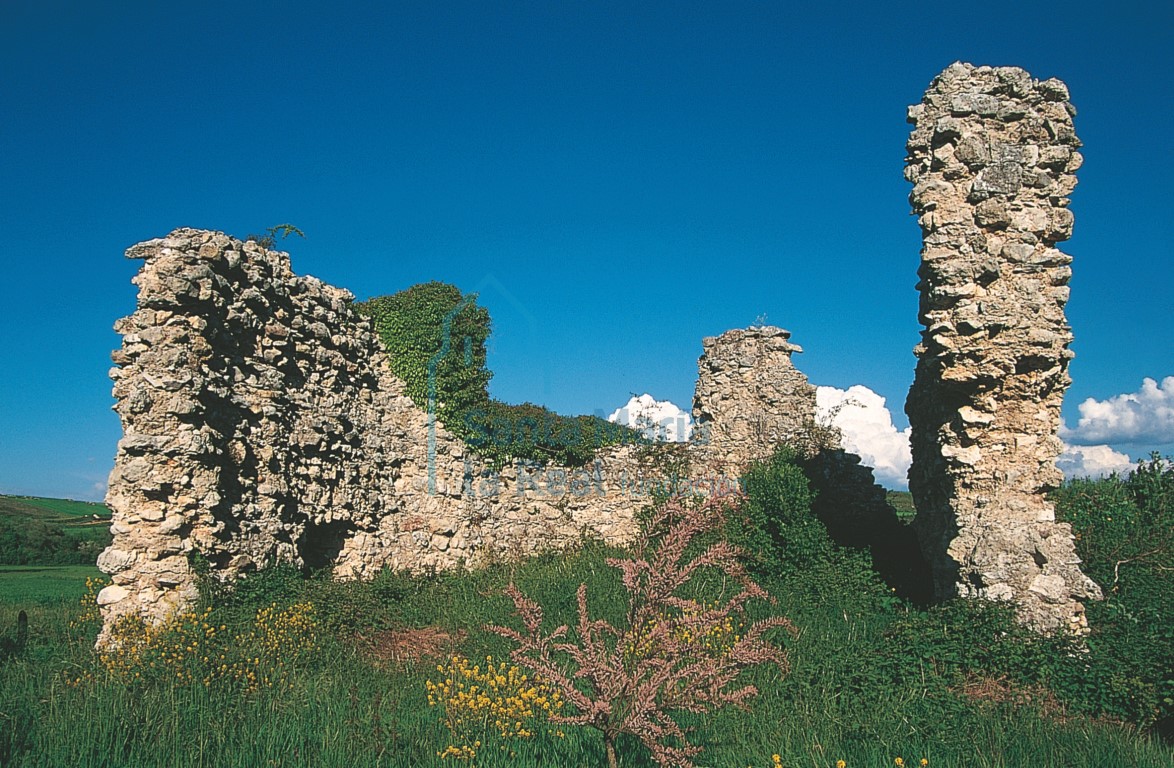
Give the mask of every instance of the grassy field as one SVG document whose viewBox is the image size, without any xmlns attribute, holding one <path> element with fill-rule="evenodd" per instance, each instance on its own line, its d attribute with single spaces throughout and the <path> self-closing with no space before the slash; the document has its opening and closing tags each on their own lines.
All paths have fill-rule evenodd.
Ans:
<svg viewBox="0 0 1174 768">
<path fill-rule="evenodd" d="M 111 512 L 103 503 L 38 497 L 0 495 L 0 512 L 38 515 L 64 523 L 69 523 L 75 518 L 99 518 L 109 520 Z"/>
<path fill-rule="evenodd" d="M 103 574 L 93 565 L 67 565 L 63 566 L 0 566 L 0 604 L 21 605 L 32 603 L 41 605 L 65 602 L 75 605 L 85 592 L 85 578 L 99 578 Z"/>
<path fill-rule="evenodd" d="M 888 503 L 895 511 L 899 519 L 903 521 L 910 521 L 915 517 L 916 513 L 911 494 L 907 491 L 886 491 L 886 499 Z"/>
<path fill-rule="evenodd" d="M 109 530 L 111 514 L 108 508 L 99 503 L 30 497 L 0 496 L 0 565 L 23 565 L 46 564 L 61 565 L 91 563 L 95 561 L 97 554 L 109 544 L 111 537 Z"/>
<path fill-rule="evenodd" d="M 622 610 L 618 581 L 604 559 L 615 552 L 590 546 L 573 556 L 540 558 L 518 567 L 501 566 L 470 575 L 415 579 L 389 574 L 370 585 L 339 585 L 278 574 L 258 578 L 246 600 L 221 605 L 211 622 L 244 628 L 257 605 L 309 600 L 317 609 L 314 656 L 301 657 L 281 683 L 248 694 L 232 684 L 175 684 L 162 678 L 130 682 L 107 675 L 73 686 L 70 678 L 95 667 L 88 651 L 93 632 L 70 627 L 81 608 L 62 601 L 28 608 L 32 639 L 26 652 L 0 669 L 0 764 L 17 766 L 438 766 L 447 763 L 436 754 L 454 742 L 437 707 L 428 706 L 425 680 L 440 680 L 436 668 L 453 650 L 483 664 L 486 656 L 504 657 L 509 645 L 481 628 L 488 621 L 509 621 L 510 609 L 500 590 L 512 580 L 551 609 L 551 622 L 571 620 L 574 588 L 588 582 L 594 609 L 615 619 Z M 930 766 L 1169 766 L 1174 752 L 1135 730 L 1053 709 L 1052 701 L 1008 694 L 996 684 L 965 688 L 966 675 L 941 659 L 906 657 L 907 649 L 886 648 L 886 639 L 911 627 L 930 634 L 948 631 L 949 622 L 885 604 L 879 591 L 861 602 L 857 585 L 839 595 L 775 585 L 779 606 L 759 605 L 758 614 L 780 611 L 794 619 L 802 634 L 787 644 L 793 668 L 787 676 L 768 666 L 746 675 L 762 691 L 747 711 L 729 710 L 709 719 L 691 718 L 692 739 L 706 747 L 698 766 L 768 767 L 777 753 L 785 766 L 892 766 L 897 756 L 913 767 L 924 757 Z M 487 727 L 473 730 L 483 745 L 475 764 L 487 766 L 596 766 L 604 764 L 602 743 L 596 732 L 566 727 L 563 739 L 540 731 L 530 740 L 503 740 Z M 621 766 L 653 766 L 635 740 L 622 741 Z M 0 604 L 0 628 L 14 626 L 16 604 Z"/>
<path fill-rule="evenodd" d="M 0 569 L 0 766 L 404 766 L 440 766 L 461 761 L 439 756 L 449 748 L 477 742 L 476 766 L 598 766 L 606 763 L 599 733 L 563 725 L 561 737 L 539 718 L 526 719 L 532 738 L 503 738 L 484 712 L 451 729 L 441 706 L 430 705 L 427 683 L 461 678 L 445 665 L 455 653 L 481 668 L 507 657 L 512 644 L 485 629 L 487 622 L 521 626 L 503 590 L 512 583 L 547 608 L 546 629 L 575 620 L 575 589 L 586 583 L 592 614 L 622 624 L 627 602 L 617 571 L 606 560 L 627 553 L 586 541 L 579 550 L 463 573 L 413 576 L 387 572 L 368 583 L 338 583 L 278 566 L 241 581 L 233 591 L 208 586 L 197 612 L 163 632 L 126 629 L 124 652 L 95 656 L 96 614 L 85 606 L 87 567 Z M 771 569 L 759 577 L 774 601 L 753 603 L 744 621 L 775 615 L 787 616 L 799 632 L 773 636 L 787 651 L 791 669 L 752 667 L 739 679 L 760 689 L 746 710 L 727 709 L 710 716 L 677 715 L 703 749 L 696 765 L 723 768 L 791 766 L 810 768 L 909 766 L 1000 768 L 1056 766 L 1170 767 L 1174 751 L 1159 735 L 1174 695 L 1168 597 L 1172 593 L 1168 519 L 1174 471 L 1136 490 L 1116 481 L 1070 487 L 1060 507 L 1077 525 L 1088 570 L 1100 579 L 1118 578 L 1104 603 L 1089 607 L 1094 632 L 1084 649 L 1017 629 L 1006 610 L 985 603 L 956 601 L 922 611 L 899 599 L 872 573 L 866 554 L 834 547 L 811 527 L 796 534 L 804 549 L 788 549 L 790 538 L 772 544 Z M 620 738 L 620 766 L 650 768 L 655 764 L 635 738 Z M 1160 558 L 1114 567 L 1131 542 Z M 723 580 L 711 579 L 698 586 L 701 596 L 723 594 Z M 28 641 L 18 644 L 16 619 L 22 609 L 28 616 Z M 768 474 L 767 490 L 787 487 Z"/>
<path fill-rule="evenodd" d="M 0 495 L 0 517 L 19 518 L 34 520 L 60 528 L 68 535 L 78 538 L 96 539 L 104 536 L 110 523 L 111 512 L 103 503 L 31 497 Z"/>
</svg>

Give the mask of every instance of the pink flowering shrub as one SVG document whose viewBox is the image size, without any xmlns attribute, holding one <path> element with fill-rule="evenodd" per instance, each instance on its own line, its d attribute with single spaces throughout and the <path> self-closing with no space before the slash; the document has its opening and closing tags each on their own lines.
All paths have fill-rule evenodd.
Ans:
<svg viewBox="0 0 1174 768">
<path fill-rule="evenodd" d="M 616 768 L 616 739 L 622 732 L 639 738 L 661 766 L 692 766 L 692 760 L 703 748 L 686 740 L 686 731 L 671 717 L 674 712 L 706 713 L 727 705 L 743 706 L 759 692 L 754 686 L 736 684 L 740 671 L 755 664 L 772 663 L 787 671 L 785 652 L 768 641 L 767 630 L 779 627 L 795 632 L 787 618 L 771 617 L 746 626 L 737 620 L 750 600 L 770 598 L 766 591 L 752 580 L 741 563 L 738 548 L 719 538 L 706 546 L 695 544 L 701 536 L 720 531 L 733 503 L 741 500 L 725 497 L 694 505 L 679 497 L 657 507 L 628 559 L 609 558 L 608 564 L 620 570 L 628 601 L 626 619 L 619 627 L 590 616 L 586 584 L 578 588 L 578 623 L 573 637 L 565 624 L 546 634 L 543 630 L 544 609 L 511 584 L 508 589 L 525 631 L 494 625 L 486 628 L 517 643 L 510 656 L 515 663 L 531 670 L 560 692 L 572 711 L 551 717 L 553 722 L 586 725 L 603 733 L 609 768 Z M 736 591 L 717 600 L 700 601 L 685 596 L 691 581 L 706 571 L 722 573 Z"/>
</svg>

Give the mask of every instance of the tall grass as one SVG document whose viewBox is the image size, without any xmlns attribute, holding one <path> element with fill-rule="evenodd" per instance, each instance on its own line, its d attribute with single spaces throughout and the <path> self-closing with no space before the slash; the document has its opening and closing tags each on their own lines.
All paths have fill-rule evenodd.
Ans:
<svg viewBox="0 0 1174 768">
<path fill-rule="evenodd" d="M 587 541 L 577 551 L 496 565 L 472 573 L 411 576 L 386 572 L 371 582 L 341 584 L 278 567 L 251 577 L 232 593 L 208 590 L 209 623 L 227 626 L 226 635 L 246 637 L 260 607 L 313 603 L 320 629 L 315 656 L 297 658 L 283 685 L 249 691 L 227 682 L 174 684 L 158 678 L 135 682 L 104 673 L 92 651 L 95 628 L 75 625 L 82 608 L 75 599 L 26 603 L 0 597 L 0 638 L 11 639 L 19 609 L 28 613 L 30 636 L 27 646 L 0 659 L 0 766 L 441 766 L 455 761 L 438 757 L 452 742 L 441 712 L 428 705 L 426 684 L 454 651 L 470 658 L 505 658 L 510 644 L 482 627 L 511 620 L 512 605 L 502 591 L 511 582 L 544 606 L 550 626 L 575 622 L 575 588 L 587 583 L 593 612 L 617 623 L 625 618 L 626 594 L 605 559 L 620 551 Z M 707 717 L 683 717 L 692 741 L 705 746 L 700 765 L 737 767 L 782 766 L 892 766 L 899 756 L 907 766 L 1005 766 L 1170 766 L 1174 751 L 1150 733 L 1089 708 L 1080 687 L 1112 681 L 1113 648 L 1073 649 L 1021 633 L 1000 608 L 959 602 L 921 612 L 900 600 L 871 572 L 866 554 L 835 549 L 832 556 L 762 581 L 778 603 L 755 607 L 748 619 L 784 614 L 799 628 L 798 638 L 783 637 L 792 668 L 785 676 L 769 665 L 745 673 L 760 692 L 747 711 L 724 709 Z M 512 739 L 504 751 L 487 724 L 475 764 L 487 766 L 599 766 L 606 762 L 602 740 L 594 732 L 566 727 L 562 739 L 539 728 L 531 739 Z M 380 653 L 380 646 L 410 629 L 428 628 L 447 643 L 405 642 L 396 654 Z M 620 739 L 620 765 L 634 768 L 653 765 L 636 740 Z M 94 679 L 75 683 L 88 670 Z"/>
</svg>

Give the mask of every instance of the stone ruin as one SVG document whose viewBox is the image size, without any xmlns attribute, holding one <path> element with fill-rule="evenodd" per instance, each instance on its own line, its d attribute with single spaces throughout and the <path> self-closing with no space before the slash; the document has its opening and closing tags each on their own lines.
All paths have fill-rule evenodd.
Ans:
<svg viewBox="0 0 1174 768">
<path fill-rule="evenodd" d="M 578 541 L 584 531 L 620 542 L 633 533 L 631 488 L 639 473 L 633 446 L 602 451 L 593 465 L 580 469 L 515 466 L 494 471 L 407 397 L 368 321 L 356 315 L 351 293 L 291 272 L 288 255 L 212 232 L 180 228 L 166 237 L 135 245 L 126 254 L 142 261 L 137 312 L 115 324 L 124 344 L 113 354 L 116 407 L 124 427 L 106 500 L 113 512 L 113 544 L 99 557 L 99 567 L 113 578 L 98 598 L 107 618 L 129 613 L 158 618 L 195 598 L 195 577 L 188 558 L 197 552 L 222 579 L 281 560 L 315 568 L 331 565 L 340 577 L 367 577 L 384 568 L 445 568 L 483 558 L 523 555 Z"/>
<path fill-rule="evenodd" d="M 699 459 L 715 471 L 737 475 L 753 461 L 767 458 L 779 442 L 805 447 L 815 428 L 816 389 L 792 363 L 791 356 L 802 348 L 789 342 L 790 332 L 777 327 L 758 326 L 750 328 L 729 330 L 720 336 L 704 338 L 692 413 L 697 439 L 696 451 Z"/>
<path fill-rule="evenodd" d="M 1100 598 L 1099 588 L 1080 571 L 1070 526 L 1055 522 L 1053 506 L 1045 495 L 1063 479 L 1054 462 L 1063 448 L 1057 436 L 1063 394 L 1068 385 L 1072 335 L 1064 315 L 1071 258 L 1054 247 L 1071 236 L 1074 217 L 1067 207 L 1081 161 L 1068 90 L 1060 80 L 1037 81 L 1022 69 L 981 67 L 955 62 L 934 80 L 920 104 L 911 107 L 906 177 L 913 185 L 910 201 L 922 229 L 920 320 L 924 326 L 914 381 L 906 407 L 912 430 L 911 490 L 918 512 L 915 525 L 933 572 L 935 594 L 940 598 L 958 595 L 1015 601 L 1021 619 L 1038 630 L 1084 630 L 1083 600 Z"/>
<path fill-rule="evenodd" d="M 351 293 L 293 273 L 287 255 L 216 232 L 184 229 L 131 247 L 126 256 L 145 262 L 137 276 L 138 310 L 116 324 L 124 343 L 113 355 L 114 396 L 123 428 L 106 500 L 113 513 L 113 542 L 98 561 L 113 583 L 98 595 L 106 622 L 129 613 L 156 620 L 192 602 L 197 591 L 191 556 L 197 553 L 222 580 L 280 561 L 313 568 L 331 567 L 339 578 L 368 578 L 382 569 L 443 569 L 574 545 L 586 534 L 614 543 L 626 543 L 635 532 L 634 516 L 662 481 L 634 445 L 601 449 L 589 466 L 574 468 L 525 464 L 492 467 L 407 396 L 368 320 L 356 314 Z M 763 327 L 706 340 L 696 403 L 722 444 L 729 474 L 713 473 L 699 461 L 689 486 L 702 493 L 729 492 L 752 455 L 729 453 L 737 431 L 727 429 L 724 420 L 760 413 L 769 424 L 782 424 L 798 406 L 808 421 L 814 418 L 814 390 L 793 367 L 778 366 L 793 349 L 782 330 Z M 745 389 L 745 360 L 758 360 L 757 389 Z M 794 388 L 798 401 L 782 396 Z M 759 409 L 748 398 L 764 398 Z"/>
<path fill-rule="evenodd" d="M 197 597 L 192 555 L 199 555 L 216 578 L 229 579 L 276 561 L 332 570 L 340 578 L 368 578 L 381 569 L 449 568 L 573 545 L 588 535 L 621 545 L 635 533 L 634 514 L 663 479 L 651 473 L 646 447 L 602 448 L 588 467 L 491 466 L 408 398 L 370 324 L 353 310 L 351 293 L 293 273 L 287 255 L 210 231 L 181 229 L 130 248 L 126 256 L 142 260 L 137 311 L 116 324 L 124 339 L 111 374 L 123 429 L 107 497 L 115 539 L 98 561 L 113 582 L 97 598 L 107 624 L 126 614 L 159 620 Z M 908 116 L 913 125 L 906 173 L 923 233 L 919 361 L 906 409 L 914 432 L 910 485 L 918 511 L 915 525 L 937 594 L 1014 600 L 1024 621 L 1041 630 L 1084 629 L 1082 601 L 1100 593 L 1080 571 L 1069 526 L 1057 523 L 1045 493 L 1059 482 L 1057 429 L 1072 336 L 1063 316 L 1070 259 L 1052 246 L 1072 232 L 1068 198 L 1080 160 L 1066 87 L 1057 80 L 1035 81 L 1023 70 L 954 64 L 942 73 Z M 695 442 L 683 449 L 691 488 L 708 494 L 728 491 L 751 461 L 767 457 L 778 442 L 792 442 L 808 458 L 808 472 L 824 488 L 818 513 L 841 543 L 871 546 L 880 567 L 908 585 L 930 580 L 912 567 L 917 548 L 858 458 L 841 450 L 837 433 L 816 423 L 814 388 L 792 364 L 788 331 L 755 326 L 705 339 L 694 402 Z"/>
</svg>

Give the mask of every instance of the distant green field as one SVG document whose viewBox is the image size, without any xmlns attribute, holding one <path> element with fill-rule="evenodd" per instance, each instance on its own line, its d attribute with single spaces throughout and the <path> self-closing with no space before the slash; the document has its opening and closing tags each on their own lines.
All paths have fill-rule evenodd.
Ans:
<svg viewBox="0 0 1174 768">
<path fill-rule="evenodd" d="M 95 501 L 75 501 L 67 499 L 46 499 L 24 496 L 0 496 L 0 528 L 13 528 L 28 531 L 30 526 L 47 526 L 48 530 L 59 531 L 74 541 L 92 541 L 97 548 L 102 548 L 110 542 L 110 511 L 108 507 Z M 46 560 L 6 559 L 0 556 L 0 562 L 42 562 Z M 0 546 L 0 550 L 10 550 L 14 546 L 10 541 L 6 546 Z"/>
<path fill-rule="evenodd" d="M 99 501 L 75 501 L 71 499 L 44 499 L 33 496 L 0 496 L 0 511 L 11 505 L 16 511 L 23 507 L 32 507 L 36 509 L 72 517 L 94 518 L 95 514 L 100 517 L 110 518 L 110 509 Z"/>
<path fill-rule="evenodd" d="M 93 565 L 67 565 L 63 566 L 0 566 L 0 603 L 35 603 L 42 604 L 78 600 L 85 592 L 86 577 L 100 577 L 104 575 Z"/>
<path fill-rule="evenodd" d="M 0 495 L 0 516 L 18 517 L 36 520 L 40 522 L 62 528 L 66 533 L 83 538 L 90 538 L 89 531 L 104 532 L 108 526 L 112 515 L 110 511 L 103 503 Z"/>
</svg>

